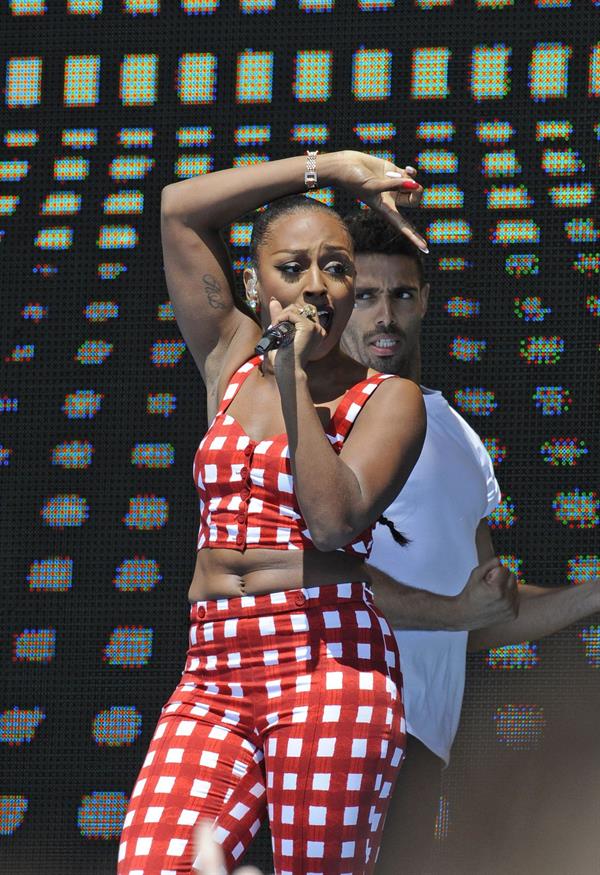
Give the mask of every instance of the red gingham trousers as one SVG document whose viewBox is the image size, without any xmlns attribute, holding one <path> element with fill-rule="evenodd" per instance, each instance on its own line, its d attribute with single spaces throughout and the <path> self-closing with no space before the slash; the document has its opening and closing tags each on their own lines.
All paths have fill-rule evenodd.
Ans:
<svg viewBox="0 0 600 875">
<path fill-rule="evenodd" d="M 190 648 L 181 682 L 164 708 L 130 800 L 119 851 L 118 875 L 191 875 L 193 859 L 193 827 L 200 818 L 214 822 L 216 839 L 223 846 L 229 870 L 238 864 L 268 811 L 273 842 L 275 868 L 277 875 L 367 875 L 373 871 L 385 816 L 406 745 L 398 651 L 393 634 L 363 583 L 341 584 L 195 603 L 191 610 Z"/>
</svg>

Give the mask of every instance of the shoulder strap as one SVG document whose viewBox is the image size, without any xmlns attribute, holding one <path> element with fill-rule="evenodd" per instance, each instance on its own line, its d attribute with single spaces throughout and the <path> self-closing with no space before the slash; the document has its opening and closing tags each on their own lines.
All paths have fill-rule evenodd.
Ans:
<svg viewBox="0 0 600 875">
<path fill-rule="evenodd" d="M 254 356 L 239 367 L 232 376 L 228 384 L 218 409 L 217 415 L 224 413 L 239 390 L 247 377 L 258 364 L 261 360 L 261 356 Z"/>
<path fill-rule="evenodd" d="M 332 417 L 330 429 L 331 436 L 335 438 L 335 442 L 341 445 L 349 433 L 360 411 L 376 389 L 385 379 L 396 378 L 396 375 L 378 373 L 361 381 L 348 389 L 335 411 Z"/>
</svg>

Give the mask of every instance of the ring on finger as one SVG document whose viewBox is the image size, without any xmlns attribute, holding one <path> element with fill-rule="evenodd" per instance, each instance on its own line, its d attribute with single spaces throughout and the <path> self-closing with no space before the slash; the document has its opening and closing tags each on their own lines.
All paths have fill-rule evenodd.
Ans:
<svg viewBox="0 0 600 875">
<path fill-rule="evenodd" d="M 317 309 L 314 305 L 310 304 L 306 304 L 298 309 L 299 314 L 306 316 L 309 320 L 315 321 L 318 313 Z"/>
</svg>

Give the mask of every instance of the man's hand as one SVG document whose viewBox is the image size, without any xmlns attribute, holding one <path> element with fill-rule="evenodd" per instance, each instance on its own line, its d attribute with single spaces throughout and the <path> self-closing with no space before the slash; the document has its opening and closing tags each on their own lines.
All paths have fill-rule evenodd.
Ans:
<svg viewBox="0 0 600 875">
<path fill-rule="evenodd" d="M 461 618 L 460 625 L 463 629 L 472 630 L 498 623 L 512 621 L 518 616 L 519 604 L 518 585 L 514 574 L 502 565 L 496 556 L 474 569 L 461 593 L 456 598 L 456 605 Z"/>
<path fill-rule="evenodd" d="M 500 562 L 497 557 L 492 557 L 473 570 L 463 590 L 457 595 L 445 595 L 409 586 L 367 563 L 366 568 L 377 606 L 384 614 L 394 629 L 421 630 L 471 631 L 480 627 L 513 622 L 518 612 L 518 592 L 515 577 Z"/>
</svg>

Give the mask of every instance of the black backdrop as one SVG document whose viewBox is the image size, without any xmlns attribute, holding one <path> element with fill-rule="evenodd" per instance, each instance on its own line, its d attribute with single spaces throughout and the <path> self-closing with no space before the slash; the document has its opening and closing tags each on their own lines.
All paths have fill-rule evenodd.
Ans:
<svg viewBox="0 0 600 875">
<path fill-rule="evenodd" d="M 193 566 L 197 516 L 190 461 L 206 425 L 203 388 L 166 305 L 157 223 L 160 188 L 190 168 L 282 157 L 311 147 L 371 149 L 419 167 L 430 198 L 417 220 L 431 240 L 428 275 L 434 289 L 424 337 L 425 383 L 441 388 L 487 441 L 505 497 L 492 522 L 497 549 L 528 583 L 575 585 L 598 572 L 598 341 L 600 250 L 594 216 L 598 160 L 600 69 L 597 2 L 560 0 L 322 2 L 186 2 L 74 0 L 65 3 L 13 0 L 2 8 L 0 43 L 6 72 L 0 164 L 0 213 L 3 371 L 0 389 L 3 594 L 6 634 L 2 648 L 0 858 L 10 872 L 113 872 L 120 820 L 159 709 L 180 675 L 186 640 L 186 589 Z M 600 630 L 593 617 L 546 641 L 471 657 L 462 727 L 440 801 L 434 872 L 599 871 L 598 802 L 593 793 L 600 757 L 595 738 Z M 269 66 L 243 81 L 237 56 L 246 51 L 272 53 L 272 83 Z M 147 75 L 120 73 L 125 55 L 150 55 Z M 178 76 L 179 58 L 197 54 L 198 83 Z M 377 51 L 358 76 L 356 52 Z M 67 58 L 88 56 L 65 82 Z M 246 249 L 233 245 L 233 256 L 241 266 Z M 265 837 L 253 857 L 264 859 Z"/>
</svg>

